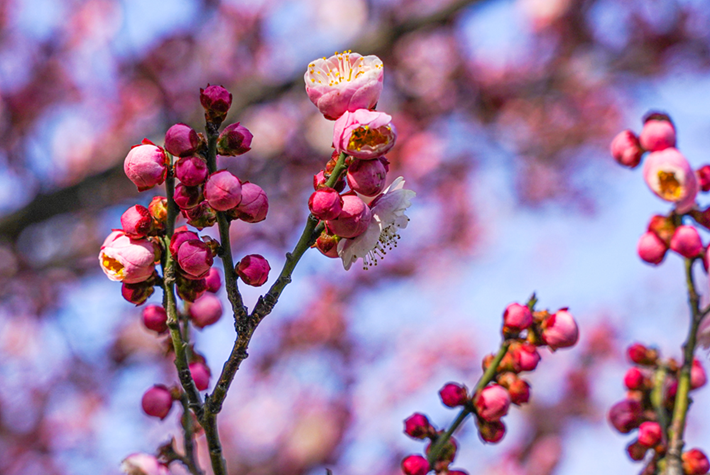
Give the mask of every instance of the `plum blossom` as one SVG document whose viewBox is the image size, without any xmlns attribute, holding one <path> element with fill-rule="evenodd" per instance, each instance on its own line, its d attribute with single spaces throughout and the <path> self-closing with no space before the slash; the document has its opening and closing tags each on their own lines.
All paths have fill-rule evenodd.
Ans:
<svg viewBox="0 0 710 475">
<path fill-rule="evenodd" d="M 379 259 L 383 257 L 389 249 L 396 246 L 396 242 L 399 237 L 397 233 L 398 228 L 406 229 L 409 219 L 404 213 L 411 204 L 411 199 L 417 196 L 415 192 L 404 188 L 405 180 L 399 176 L 384 192 L 372 201 L 371 206 L 372 219 L 366 231 L 353 239 L 343 239 L 338 242 L 338 254 L 342 259 L 345 270 L 349 270 L 351 266 L 358 258 L 362 258 L 364 269 L 368 269 L 370 265 L 376 265 Z"/>
</svg>

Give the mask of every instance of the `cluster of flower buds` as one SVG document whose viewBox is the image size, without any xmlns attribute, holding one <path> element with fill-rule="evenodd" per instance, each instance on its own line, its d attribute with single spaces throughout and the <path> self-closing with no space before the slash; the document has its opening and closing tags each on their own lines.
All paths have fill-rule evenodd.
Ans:
<svg viewBox="0 0 710 475">
<path fill-rule="evenodd" d="M 673 359 L 662 360 L 657 350 L 635 342 L 627 350 L 628 359 L 635 364 L 624 375 L 624 384 L 627 389 L 626 398 L 613 406 L 608 413 L 609 422 L 619 433 L 626 434 L 638 428 L 638 435 L 627 447 L 627 453 L 633 461 L 643 461 L 649 452 L 651 455 L 642 474 L 655 473 L 666 454 L 669 434 L 664 431 L 661 422 L 671 420 L 680 374 L 679 364 Z M 705 455 L 699 449 L 693 449 L 682 454 L 684 473 L 688 475 L 701 475 L 709 472 L 710 466 Z M 693 360 L 690 377 L 690 389 L 695 390 L 707 384 L 707 377 L 703 367 L 698 360 Z M 653 393 L 658 394 L 662 400 L 658 401 L 658 407 L 654 407 Z"/>
<path fill-rule="evenodd" d="M 384 73 L 381 60 L 375 56 L 362 56 L 356 53 L 347 52 L 311 62 L 304 77 L 308 96 L 326 118 L 334 121 L 333 146 L 335 150 L 325 168 L 314 176 L 314 191 L 309 200 L 309 209 L 315 218 L 325 223 L 324 230 L 314 245 L 325 255 L 332 258 L 341 257 L 346 271 L 359 257 L 363 260 L 364 268 L 374 265 L 391 249 L 395 247 L 399 238 L 398 229 L 406 227 L 409 220 L 404 213 L 415 195 L 413 191 L 404 189 L 404 181 L 401 176 L 386 188 L 389 161 L 384 156 L 395 144 L 396 132 L 390 115 L 373 110 L 377 103 L 382 89 Z M 347 174 L 328 186 L 328 181 L 341 155 L 346 155 Z"/>
<path fill-rule="evenodd" d="M 476 416 L 480 438 L 487 443 L 498 443 L 503 437 L 507 429 L 501 419 L 508 413 L 511 404 L 519 406 L 528 402 L 530 397 L 530 384 L 520 377 L 519 373 L 532 371 L 536 368 L 541 358 L 537 348 L 547 346 L 553 350 L 570 347 L 577 343 L 579 335 L 578 327 L 573 317 L 565 308 L 553 313 L 546 311 L 532 311 L 529 306 L 514 303 L 507 306 L 503 316 L 503 327 L 502 332 L 505 352 L 490 377 L 480 389 L 472 393 L 463 385 L 448 382 L 439 392 L 443 405 L 451 408 L 461 407 L 468 413 L 472 413 Z M 407 475 L 425 475 L 432 470 L 439 474 L 466 473 L 458 470 L 451 471 L 448 466 L 453 462 L 457 446 L 454 439 L 449 439 L 444 445 L 431 465 L 426 457 L 419 455 L 410 455 L 402 461 L 402 470 Z M 405 433 L 415 439 L 431 439 L 426 451 L 427 455 L 445 431 L 436 429 L 423 414 L 417 413 L 405 420 Z M 483 359 L 483 369 L 486 375 L 497 356 L 490 354 Z"/>
</svg>

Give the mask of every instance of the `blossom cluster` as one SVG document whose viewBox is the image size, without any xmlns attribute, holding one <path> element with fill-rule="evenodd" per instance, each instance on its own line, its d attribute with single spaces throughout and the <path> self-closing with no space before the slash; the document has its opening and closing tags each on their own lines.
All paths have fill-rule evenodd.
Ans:
<svg viewBox="0 0 710 475">
<path fill-rule="evenodd" d="M 474 413 L 477 423 L 479 436 L 485 443 L 498 443 L 504 436 L 507 428 L 501 419 L 509 412 L 511 404 L 521 406 L 530 400 L 530 384 L 518 375 L 535 370 L 541 358 L 538 348 L 548 346 L 552 351 L 573 346 L 577 343 L 579 335 L 577 323 L 565 307 L 554 313 L 533 310 L 534 298 L 528 306 L 515 303 L 508 305 L 503 314 L 502 345 L 498 355 L 490 354 L 483 359 L 484 374 L 474 391 L 469 391 L 463 384 L 447 383 L 439 392 L 442 403 L 449 408 L 461 407 L 463 416 Z M 424 414 L 415 413 L 404 421 L 404 433 L 415 439 L 430 439 L 425 455 L 409 455 L 402 462 L 402 470 L 407 475 L 425 475 L 433 470 L 438 474 L 461 475 L 467 473 L 461 470 L 450 470 L 449 466 L 454 460 L 457 449 L 456 440 L 444 435 L 448 431 L 436 429 Z M 435 446 L 439 450 L 433 454 Z"/>
<path fill-rule="evenodd" d="M 398 229 L 406 227 L 409 220 L 404 213 L 416 193 L 404 188 L 405 180 L 400 176 L 386 187 L 389 162 L 384 156 L 395 144 L 397 134 L 390 115 L 372 110 L 379 101 L 383 80 L 383 63 L 375 56 L 362 56 L 356 53 L 347 52 L 311 62 L 304 77 L 309 98 L 327 119 L 334 120 L 333 141 L 334 152 L 323 170 L 314 176 L 314 191 L 309 200 L 311 215 L 325 224 L 323 230 L 316 242 L 316 247 L 325 255 L 333 258 L 340 257 L 346 270 L 361 257 L 365 269 L 376 264 L 391 248 L 396 246 L 399 238 Z M 327 183 L 341 156 L 346 157 L 347 174 L 328 187 Z"/>
<path fill-rule="evenodd" d="M 635 342 L 627 348 L 627 356 L 634 365 L 624 375 L 624 384 L 627 390 L 626 398 L 613 406 L 608 413 L 609 422 L 619 433 L 626 434 L 638 429 L 637 437 L 628 444 L 626 452 L 633 461 L 643 461 L 649 452 L 651 454 L 642 473 L 655 474 L 660 461 L 665 457 L 668 447 L 667 423 L 670 419 L 674 408 L 681 368 L 678 362 L 672 358 L 665 360 L 661 359 L 658 351 Z M 702 475 L 710 472 L 710 463 L 702 451 L 695 448 L 682 453 L 683 468 L 686 475 Z M 696 358 L 690 370 L 690 391 L 706 386 L 707 378 L 704 368 Z M 654 394 L 659 400 L 654 401 Z"/>
</svg>

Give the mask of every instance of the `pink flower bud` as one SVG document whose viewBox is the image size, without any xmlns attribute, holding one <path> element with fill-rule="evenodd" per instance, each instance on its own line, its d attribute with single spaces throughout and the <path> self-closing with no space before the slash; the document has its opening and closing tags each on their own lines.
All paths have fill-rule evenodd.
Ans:
<svg viewBox="0 0 710 475">
<path fill-rule="evenodd" d="M 574 346 L 577 343 L 579 335 L 577 324 L 572 316 L 565 307 L 549 317 L 543 322 L 542 329 L 542 340 L 553 350 Z"/>
<path fill-rule="evenodd" d="M 178 263 L 181 269 L 185 272 L 185 276 L 189 279 L 201 279 L 205 277 L 213 263 L 213 254 L 211 249 L 203 242 L 199 240 L 189 240 L 182 243 L 178 249 L 177 258 Z"/>
<path fill-rule="evenodd" d="M 205 279 L 197 279 L 197 280 L 185 278 L 180 274 L 178 273 L 176 290 L 179 297 L 184 301 L 189 302 L 193 302 L 202 296 L 206 291 Z"/>
<path fill-rule="evenodd" d="M 446 383 L 439 392 L 443 405 L 450 407 L 455 407 L 463 405 L 467 402 L 468 396 L 466 388 L 455 383 Z"/>
<path fill-rule="evenodd" d="M 385 186 L 387 173 L 384 164 L 379 158 L 375 160 L 355 160 L 349 167 L 346 176 L 347 182 L 351 189 L 356 192 L 366 196 L 376 196 L 384 190 Z"/>
<path fill-rule="evenodd" d="M 504 324 L 504 331 L 513 332 L 519 332 L 526 329 L 532 325 L 533 321 L 532 314 L 528 307 L 517 303 L 514 303 L 507 306 L 504 312 L 503 318 Z"/>
<path fill-rule="evenodd" d="M 145 239 L 131 239 L 121 231 L 113 231 L 105 240 L 100 250 L 99 259 L 101 268 L 110 280 L 123 282 L 129 284 L 143 282 L 150 278 L 155 271 L 156 250 L 153 244 Z"/>
<path fill-rule="evenodd" d="M 670 243 L 670 249 L 687 258 L 692 258 L 698 256 L 703 249 L 702 241 L 698 232 L 693 226 L 685 225 L 680 225 L 675 231 Z"/>
<path fill-rule="evenodd" d="M 150 416 L 165 419 L 172 407 L 173 400 L 169 389 L 163 385 L 155 385 L 144 393 L 141 403 L 143 411 Z"/>
<path fill-rule="evenodd" d="M 613 140 L 611 144 L 611 153 L 614 159 L 620 164 L 630 168 L 634 168 L 640 163 L 643 152 L 640 146 L 638 137 L 634 133 L 629 130 L 625 130 L 618 134 Z"/>
<path fill-rule="evenodd" d="M 195 362 L 190 364 L 189 365 L 189 369 L 196 386 L 199 391 L 202 391 L 207 389 L 209 385 L 209 381 L 211 376 L 211 371 L 204 363 L 200 362 Z"/>
<path fill-rule="evenodd" d="M 158 305 L 149 305 L 144 308 L 142 315 L 144 325 L 149 329 L 158 333 L 159 334 L 167 332 L 168 328 L 167 323 L 167 313 L 163 307 Z"/>
<path fill-rule="evenodd" d="M 668 247 L 655 233 L 649 231 L 644 233 L 639 240 L 637 247 L 637 253 L 642 260 L 650 264 L 657 265 L 661 263 L 664 260 Z"/>
<path fill-rule="evenodd" d="M 221 317 L 223 313 L 222 305 L 219 299 L 211 294 L 205 294 L 189 306 L 188 313 L 196 327 L 201 328 L 216 323 Z"/>
<path fill-rule="evenodd" d="M 696 176 L 698 180 L 700 189 L 704 192 L 710 191 L 710 165 L 705 165 L 700 168 L 696 170 Z"/>
<path fill-rule="evenodd" d="M 209 176 L 204 188 L 204 194 L 207 201 L 212 208 L 218 211 L 226 211 L 238 205 L 242 199 L 242 186 L 238 178 L 226 170 L 221 170 Z"/>
<path fill-rule="evenodd" d="M 676 146 L 676 132 L 674 127 L 668 116 L 664 114 L 652 113 L 647 116 L 642 130 L 639 137 L 640 144 L 644 149 L 652 152 L 664 150 Z"/>
<path fill-rule="evenodd" d="M 691 367 L 690 378 L 691 389 L 694 390 L 704 386 L 707 382 L 707 378 L 706 373 L 702 365 L 698 359 L 694 359 Z"/>
<path fill-rule="evenodd" d="M 383 85 L 383 78 L 384 74 L 382 61 L 376 56 L 372 55 L 364 57 L 357 53 L 346 52 L 326 58 L 318 59 L 310 63 L 307 71 L 304 76 L 308 97 L 324 116 L 330 120 L 335 120 L 341 116 L 347 111 L 353 112 L 359 109 L 373 109 L 377 104 Z"/>
<path fill-rule="evenodd" d="M 154 292 L 154 284 L 153 279 L 149 278 L 148 280 L 138 283 L 128 284 L 124 282 L 122 285 L 121 294 L 125 300 L 138 306 L 144 303 Z"/>
<path fill-rule="evenodd" d="M 634 343 L 628 347 L 627 352 L 628 359 L 632 362 L 644 366 L 655 365 L 658 355 L 656 350 L 648 348 L 642 344 L 638 343 Z"/>
<path fill-rule="evenodd" d="M 179 123 L 170 127 L 167 131 L 165 137 L 165 149 L 173 155 L 181 157 L 187 156 L 196 152 L 200 143 L 199 135 L 191 128 L 187 124 Z"/>
<path fill-rule="evenodd" d="M 253 137 L 252 133 L 246 128 L 238 123 L 228 125 L 220 134 L 217 143 L 217 150 L 220 155 L 231 156 L 235 156 L 243 154 L 250 150 Z"/>
<path fill-rule="evenodd" d="M 648 447 L 642 444 L 638 441 L 634 441 L 626 446 L 627 453 L 631 459 L 635 461 L 639 461 L 643 460 L 648 449 Z"/>
<path fill-rule="evenodd" d="M 188 210 L 197 206 L 202 202 L 203 198 L 201 191 L 199 187 L 192 187 L 179 183 L 175 188 L 173 198 L 178 207 L 182 210 Z"/>
<path fill-rule="evenodd" d="M 631 367 L 626 373 L 624 377 L 624 385 L 630 390 L 641 390 L 645 388 L 647 380 L 642 371 L 635 367 Z"/>
<path fill-rule="evenodd" d="M 241 193 L 242 198 L 240 203 L 230 211 L 230 215 L 235 219 L 239 219 L 249 223 L 256 223 L 264 220 L 268 212 L 268 197 L 262 188 L 252 183 L 246 182 L 242 184 Z"/>
<path fill-rule="evenodd" d="M 194 232 L 187 230 L 185 226 L 181 228 L 177 229 L 171 238 L 169 249 L 170 252 L 173 257 L 177 256 L 177 253 L 180 246 L 183 243 L 190 240 L 194 240 L 199 241 L 200 239 L 198 235 Z"/>
<path fill-rule="evenodd" d="M 650 448 L 654 447 L 661 442 L 662 436 L 662 430 L 660 425 L 657 422 L 647 421 L 640 424 L 639 429 L 638 442 L 646 447 Z"/>
<path fill-rule="evenodd" d="M 168 159 L 163 149 L 153 144 L 146 139 L 143 143 L 132 147 L 124 162 L 124 171 L 128 177 L 137 187 L 139 191 L 144 191 L 164 182 L 167 175 L 168 167 Z"/>
<path fill-rule="evenodd" d="M 310 196 L 308 203 L 309 209 L 313 215 L 315 217 L 320 220 L 333 220 L 337 218 L 342 211 L 343 205 L 343 200 L 338 192 L 332 188 L 325 187 L 321 187 Z"/>
<path fill-rule="evenodd" d="M 425 415 L 419 413 L 415 413 L 404 421 L 405 428 L 404 432 L 411 437 L 417 439 L 423 439 L 433 433 L 433 428 Z"/>
<path fill-rule="evenodd" d="M 209 85 L 204 89 L 200 89 L 200 100 L 201 104 L 205 110 L 205 117 L 208 122 L 219 124 L 225 119 L 228 111 L 232 103 L 232 94 L 227 91 L 224 87 L 216 85 Z"/>
<path fill-rule="evenodd" d="M 219 271 L 216 268 L 212 267 L 205 278 L 206 288 L 207 286 L 207 291 L 213 293 L 217 293 L 221 287 L 221 279 Z"/>
<path fill-rule="evenodd" d="M 402 469 L 405 475 L 426 475 L 429 471 L 429 464 L 426 458 L 425 458 L 420 455 L 408 455 L 402 462 Z"/>
<path fill-rule="evenodd" d="M 181 210 L 182 215 L 186 218 L 188 224 L 200 230 L 204 229 L 205 227 L 209 227 L 215 224 L 217 219 L 216 211 L 210 207 L 207 201 L 203 201 L 193 208 Z"/>
<path fill-rule="evenodd" d="M 643 167 L 644 179 L 651 190 L 662 199 L 676 204 L 676 208 L 679 213 L 684 213 L 693 208 L 698 190 L 698 182 L 695 174 L 687 160 L 679 151 L 674 148 L 667 149 L 651 153 L 647 158 Z"/>
<path fill-rule="evenodd" d="M 336 152 L 344 152 L 353 157 L 365 160 L 376 159 L 386 154 L 394 145 L 396 138 L 396 131 L 391 123 L 392 117 L 385 113 L 360 109 L 354 112 L 346 112 L 335 122 L 333 142 Z"/>
<path fill-rule="evenodd" d="M 509 353 L 513 356 L 514 367 L 517 372 L 532 371 L 536 368 L 541 358 L 541 357 L 535 345 L 527 342 L 521 343 L 523 344 L 515 343 L 510 345 Z"/>
<path fill-rule="evenodd" d="M 201 158 L 194 156 L 187 156 L 178 160 L 175 165 L 175 175 L 183 185 L 192 187 L 200 185 L 204 183 L 209 173 L 206 163 Z"/>
<path fill-rule="evenodd" d="M 370 209 L 360 198 L 355 195 L 347 195 L 342 196 L 343 204 L 342 210 L 336 219 L 327 221 L 327 226 L 332 233 L 343 238 L 354 238 L 365 232 L 372 218 Z"/>
<path fill-rule="evenodd" d="M 157 460 L 154 456 L 142 453 L 138 453 L 127 456 L 127 458 L 122 461 L 121 470 L 128 475 L 170 475 L 168 468 Z"/>
<path fill-rule="evenodd" d="M 254 254 L 245 256 L 235 267 L 235 271 L 245 284 L 257 287 L 262 285 L 267 281 L 270 268 L 268 261 L 260 255 Z"/>
<path fill-rule="evenodd" d="M 498 384 L 492 384 L 483 389 L 474 399 L 474 403 L 478 416 L 487 422 L 498 420 L 507 414 L 511 401 L 510 396 L 507 390 Z"/>
<path fill-rule="evenodd" d="M 642 423 L 643 411 L 641 404 L 637 401 L 629 399 L 626 399 L 614 405 L 610 410 L 608 414 L 608 419 L 614 428 L 621 433 L 627 433 L 636 428 Z"/>
<path fill-rule="evenodd" d="M 121 223 L 124 233 L 131 238 L 138 239 L 146 237 L 151 231 L 153 227 L 153 220 L 148 209 L 140 205 L 134 205 L 123 213 L 121 217 Z"/>
<path fill-rule="evenodd" d="M 710 463 L 705 454 L 700 450 L 695 448 L 681 454 L 683 470 L 685 475 L 703 475 L 710 471 Z"/>
<path fill-rule="evenodd" d="M 506 428 L 503 422 L 499 421 L 491 421 L 479 420 L 479 435 L 484 442 L 489 443 L 496 443 L 500 441 L 504 436 L 506 432 Z"/>
</svg>

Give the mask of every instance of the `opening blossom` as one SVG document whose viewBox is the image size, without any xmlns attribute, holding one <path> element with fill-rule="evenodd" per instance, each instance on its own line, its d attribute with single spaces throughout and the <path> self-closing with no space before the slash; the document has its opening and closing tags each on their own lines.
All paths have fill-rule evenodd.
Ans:
<svg viewBox="0 0 710 475">
<path fill-rule="evenodd" d="M 382 90 L 384 73 L 382 61 L 376 56 L 372 55 L 364 57 L 357 53 L 352 53 L 348 51 L 341 54 L 337 53 L 329 58 L 321 58 L 310 63 L 304 77 L 307 93 L 311 101 L 328 120 L 336 120 L 347 111 L 353 112 L 359 109 L 373 109 L 377 103 Z"/>
<path fill-rule="evenodd" d="M 346 112 L 335 122 L 333 140 L 334 149 L 339 153 L 344 152 L 353 157 L 364 160 L 369 160 L 379 158 L 385 154 L 394 146 L 396 138 L 396 132 L 392 123 L 392 117 L 386 113 L 373 111 L 365 109 L 360 109 L 353 112 Z"/>
<path fill-rule="evenodd" d="M 153 276 L 156 257 L 154 245 L 146 239 L 132 239 L 121 231 L 113 231 L 105 240 L 100 250 L 99 259 L 101 268 L 110 280 L 123 282 L 129 284 L 142 282 Z"/>
<path fill-rule="evenodd" d="M 338 254 L 341 258 L 345 269 L 349 270 L 351 266 L 358 258 L 362 258 L 365 269 L 377 264 L 379 258 L 383 258 L 387 251 L 396 245 L 396 241 L 400 238 L 397 232 L 398 228 L 406 229 L 409 219 L 404 213 L 411 204 L 411 199 L 417 195 L 413 190 L 404 189 L 405 181 L 402 177 L 398 177 L 388 188 L 371 203 L 371 210 L 372 218 L 366 231 L 353 239 L 341 239 L 338 243 Z"/>
<path fill-rule="evenodd" d="M 687 159 L 676 148 L 666 148 L 665 150 L 654 152 L 647 157 L 643 167 L 644 179 L 651 190 L 663 200 L 676 203 L 677 212 L 684 213 L 693 208 L 699 187 L 697 178 Z"/>
</svg>

